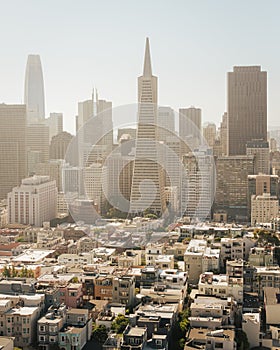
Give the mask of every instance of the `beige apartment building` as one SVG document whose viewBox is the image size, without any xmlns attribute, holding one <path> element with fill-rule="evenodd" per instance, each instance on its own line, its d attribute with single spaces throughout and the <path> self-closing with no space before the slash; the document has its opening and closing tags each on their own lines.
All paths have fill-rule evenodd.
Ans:
<svg viewBox="0 0 280 350">
<path fill-rule="evenodd" d="M 253 196 L 251 198 L 251 225 L 253 226 L 257 224 L 260 224 L 269 223 L 272 219 L 277 217 L 279 213 L 279 202 L 277 197 L 276 196 L 272 196 L 268 193 L 264 193 L 263 195 Z"/>
</svg>

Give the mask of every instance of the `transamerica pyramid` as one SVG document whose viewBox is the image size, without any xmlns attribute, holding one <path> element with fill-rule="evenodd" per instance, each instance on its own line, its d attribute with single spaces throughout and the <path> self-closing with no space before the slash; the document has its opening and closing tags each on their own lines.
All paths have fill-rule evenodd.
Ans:
<svg viewBox="0 0 280 350">
<path fill-rule="evenodd" d="M 138 120 L 136 144 L 136 152 L 134 164 L 131 193 L 130 202 L 130 213 L 133 215 L 140 215 L 144 212 L 154 213 L 158 215 L 162 214 L 166 208 L 164 192 L 163 173 L 162 166 L 158 163 L 159 155 L 157 136 L 157 77 L 152 75 L 151 59 L 150 54 L 149 40 L 147 37 L 146 42 L 143 75 L 138 78 Z"/>
</svg>

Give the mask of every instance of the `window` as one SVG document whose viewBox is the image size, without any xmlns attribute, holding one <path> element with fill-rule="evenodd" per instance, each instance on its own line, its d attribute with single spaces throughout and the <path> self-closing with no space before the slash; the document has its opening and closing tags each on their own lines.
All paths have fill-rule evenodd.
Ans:
<svg viewBox="0 0 280 350">
<path fill-rule="evenodd" d="M 57 332 L 57 327 L 55 326 L 50 326 L 49 329 L 50 332 Z"/>
</svg>

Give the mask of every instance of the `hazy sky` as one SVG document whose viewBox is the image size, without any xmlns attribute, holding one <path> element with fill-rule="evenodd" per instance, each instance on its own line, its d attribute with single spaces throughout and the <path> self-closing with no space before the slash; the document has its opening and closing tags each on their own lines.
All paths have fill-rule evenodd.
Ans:
<svg viewBox="0 0 280 350">
<path fill-rule="evenodd" d="M 40 54 L 43 68 L 45 86 L 46 112 L 63 112 L 65 129 L 73 132 L 78 101 L 89 99 L 93 85 L 98 88 L 100 97 L 113 101 L 113 106 L 134 103 L 137 98 L 137 77 L 142 72 L 145 37 L 150 37 L 153 72 L 159 79 L 159 104 L 171 106 L 175 109 L 192 105 L 202 108 L 203 121 L 220 122 L 221 116 L 226 109 L 226 72 L 232 70 L 233 65 L 261 65 L 263 69 L 268 71 L 268 107 L 269 125 L 280 125 L 280 19 L 280 1 L 276 0 L 265 1 L 251 0 L 192 0 L 171 1 L 159 0 L 82 0 L 78 1 L 70 0 L 12 0 L 1 2 L 0 21 L 1 50 L 0 61 L 0 102 L 11 103 L 23 103 L 24 75 L 27 55 L 31 53 Z"/>
</svg>

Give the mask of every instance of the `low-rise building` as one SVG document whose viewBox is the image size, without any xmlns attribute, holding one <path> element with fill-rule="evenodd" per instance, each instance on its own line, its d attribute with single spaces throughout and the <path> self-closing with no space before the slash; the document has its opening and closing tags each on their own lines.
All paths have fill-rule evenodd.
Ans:
<svg viewBox="0 0 280 350">
<path fill-rule="evenodd" d="M 217 349 L 234 350 L 237 348 L 234 338 L 235 335 L 234 330 L 227 330 L 221 329 L 213 331 L 209 331 L 208 329 L 194 328 L 190 330 L 187 341 L 185 346 L 185 350 L 194 349 L 200 348 L 208 350 Z"/>
<path fill-rule="evenodd" d="M 57 309 L 52 307 L 48 310 L 47 314 L 39 319 L 37 325 L 37 336 L 38 346 L 40 350 L 50 350 L 53 346 L 58 344 L 58 338 L 59 332 L 63 327 L 66 321 L 66 306 L 61 306 Z"/>
<path fill-rule="evenodd" d="M 215 275 L 211 272 L 206 272 L 201 274 L 198 285 L 199 292 L 200 294 L 217 296 L 223 298 L 230 297 L 232 296 L 237 302 L 242 303 L 243 299 L 243 278 L 232 278 L 226 275 Z"/>
<path fill-rule="evenodd" d="M 158 255 L 156 259 L 155 257 L 154 263 L 156 267 L 157 266 L 160 270 L 167 269 L 174 269 L 174 256 L 172 255 Z"/>
<path fill-rule="evenodd" d="M 112 301 L 118 303 L 124 304 L 128 306 L 132 306 L 134 302 L 135 296 L 135 278 L 131 276 L 121 276 L 117 277 L 114 277 L 112 283 L 113 281 L 112 290 Z"/>
<path fill-rule="evenodd" d="M 264 290 L 264 306 L 266 317 L 266 324 L 269 325 L 279 325 L 280 321 L 280 290 L 279 288 L 269 287 L 265 287 Z"/>
<path fill-rule="evenodd" d="M 65 304 L 67 307 L 74 308 L 81 307 L 83 304 L 83 298 L 82 283 L 70 283 L 70 284 L 59 287 L 60 293 L 60 302 Z"/>
<path fill-rule="evenodd" d="M 248 260 L 250 249 L 255 246 L 255 242 L 253 239 L 243 236 L 245 237 L 239 238 L 221 238 L 221 264 L 224 268 L 226 264 L 226 261 L 231 260 L 237 260 L 241 259 L 244 260 Z"/>
<path fill-rule="evenodd" d="M 58 263 L 64 265 L 69 265 L 67 266 L 74 265 L 84 265 L 91 264 L 92 262 L 92 254 L 90 253 L 83 253 L 81 254 L 61 254 L 58 258 Z"/>
<path fill-rule="evenodd" d="M 63 329 L 59 333 L 59 345 L 60 349 L 71 350 L 73 349 L 78 350 L 82 350 L 86 343 L 90 340 L 92 332 L 92 320 L 90 316 L 88 310 L 80 309 L 69 309 L 66 314 L 66 324 Z"/>
<path fill-rule="evenodd" d="M 274 262 L 273 251 L 272 247 L 252 247 L 250 251 L 248 260 L 250 265 L 255 266 L 272 266 Z"/>
<path fill-rule="evenodd" d="M 184 255 L 185 269 L 188 273 L 188 279 L 189 283 L 196 284 L 198 283 L 200 274 L 204 272 L 211 271 L 219 271 L 220 263 L 220 249 L 214 249 L 207 247 L 207 243 L 205 240 L 193 239 L 190 242 Z"/>
<path fill-rule="evenodd" d="M 134 266 L 140 266 L 141 264 L 141 259 L 142 251 L 140 250 L 126 250 L 122 255 L 118 256 L 118 266 L 121 267 L 126 268 Z"/>
<path fill-rule="evenodd" d="M 166 285 L 168 288 L 181 289 L 185 286 L 187 279 L 187 273 L 185 272 L 180 271 L 176 269 L 166 269 L 161 272 L 159 277 L 160 277 L 159 281 L 161 285 L 162 284 Z"/>
<path fill-rule="evenodd" d="M 197 296 L 194 301 L 190 306 L 191 316 L 189 317 L 190 325 L 193 327 L 215 329 L 222 326 L 227 325 L 233 325 L 236 308 L 236 304 L 233 298 L 229 297 L 226 299 L 222 299 L 217 297 L 207 296 Z"/>
<path fill-rule="evenodd" d="M 146 327 L 132 327 L 128 325 L 123 333 L 123 340 L 121 344 L 121 350 L 143 350 L 147 342 L 147 331 Z"/>
<path fill-rule="evenodd" d="M 5 328 L 4 335 L 11 336 L 15 337 L 15 346 L 20 347 L 26 347 L 36 343 L 36 335 L 37 321 L 40 315 L 40 311 L 39 307 L 29 307 L 23 306 L 25 307 L 12 308 L 6 311 L 4 315 Z"/>
<path fill-rule="evenodd" d="M 155 261 L 158 257 L 159 255 L 163 255 L 164 251 L 164 245 L 162 244 L 155 244 L 149 243 L 148 245 L 147 243 L 145 254 L 146 265 L 154 265 L 156 264 Z"/>
<path fill-rule="evenodd" d="M 94 281 L 94 298 L 97 300 L 108 300 L 112 301 L 113 285 L 113 277 L 112 275 L 104 274 L 100 274 L 98 275 L 97 275 Z"/>
<path fill-rule="evenodd" d="M 242 330 L 246 333 L 250 347 L 251 348 L 258 347 L 259 345 L 260 331 L 260 314 L 258 313 L 246 313 L 242 315 L 243 320 L 242 321 Z"/>
<path fill-rule="evenodd" d="M 279 288 L 280 288 L 280 268 L 277 266 L 271 266 L 266 267 L 255 267 L 253 270 L 253 281 L 252 288 L 254 293 L 258 293 L 259 297 L 262 297 L 263 295 L 264 288 L 268 287 Z"/>
<path fill-rule="evenodd" d="M 14 337 L 10 337 L 0 336 L 0 349 L 3 350 L 14 350 Z"/>
</svg>

